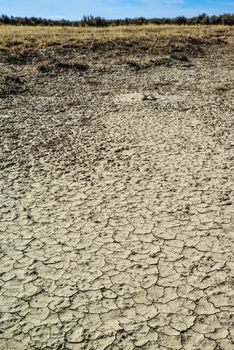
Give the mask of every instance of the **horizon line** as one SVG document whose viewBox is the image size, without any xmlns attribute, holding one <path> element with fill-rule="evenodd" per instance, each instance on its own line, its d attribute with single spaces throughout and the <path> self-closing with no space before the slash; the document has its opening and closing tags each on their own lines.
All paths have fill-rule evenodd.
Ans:
<svg viewBox="0 0 234 350">
<path fill-rule="evenodd" d="M 54 21 L 60 21 L 64 20 L 70 22 L 79 22 L 86 17 L 100 18 L 108 21 L 115 20 L 137 19 L 141 19 L 140 18 L 149 20 L 152 19 L 173 19 L 183 17 L 187 19 L 190 19 L 196 17 L 202 16 L 213 17 L 213 16 L 217 17 L 225 15 L 234 16 L 234 13 L 230 12 L 225 12 L 217 14 L 208 14 L 205 12 L 201 12 L 201 13 L 191 16 L 187 16 L 183 14 L 175 16 L 161 16 L 157 17 L 141 16 L 137 16 L 123 17 L 115 18 L 107 17 L 99 15 L 85 14 L 79 19 L 70 19 L 63 17 L 58 17 L 54 18 L 50 17 L 45 17 L 33 15 L 31 16 L 23 16 L 11 15 L 4 13 L 0 13 L 0 17 L 5 16 L 9 17 L 10 18 L 23 18 L 21 19 L 28 18 L 32 18 L 49 20 Z"/>
</svg>

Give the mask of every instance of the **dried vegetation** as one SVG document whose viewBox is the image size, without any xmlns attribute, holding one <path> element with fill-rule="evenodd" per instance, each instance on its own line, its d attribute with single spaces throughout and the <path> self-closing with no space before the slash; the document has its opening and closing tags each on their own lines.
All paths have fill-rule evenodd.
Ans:
<svg viewBox="0 0 234 350">
<path fill-rule="evenodd" d="M 41 62 L 64 54 L 68 57 L 73 58 L 78 55 L 87 58 L 87 54 L 92 58 L 99 61 L 113 60 L 114 58 L 120 60 L 126 57 L 127 53 L 129 59 L 133 56 L 141 59 L 153 54 L 158 56 L 166 54 L 170 54 L 179 57 L 178 54 L 193 56 L 202 52 L 209 45 L 225 43 L 226 38 L 232 33 L 232 28 L 224 26 L 189 26 L 161 25 L 125 26 L 102 28 L 62 27 L 39 27 L 2 25 L 0 28 L 0 57 L 3 62 L 23 64 L 29 62 Z"/>
</svg>

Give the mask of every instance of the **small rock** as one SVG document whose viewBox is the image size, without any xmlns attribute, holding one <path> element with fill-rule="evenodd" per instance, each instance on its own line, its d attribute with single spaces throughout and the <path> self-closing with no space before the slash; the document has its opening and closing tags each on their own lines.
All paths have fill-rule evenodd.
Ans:
<svg viewBox="0 0 234 350">
<path fill-rule="evenodd" d="M 143 95 L 142 100 L 145 101 L 145 100 L 152 101 L 157 100 L 157 97 L 156 97 L 152 95 Z"/>
</svg>

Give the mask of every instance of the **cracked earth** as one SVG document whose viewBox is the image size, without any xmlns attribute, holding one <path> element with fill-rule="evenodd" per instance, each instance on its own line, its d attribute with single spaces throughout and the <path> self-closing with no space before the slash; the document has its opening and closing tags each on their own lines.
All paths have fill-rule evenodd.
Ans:
<svg viewBox="0 0 234 350">
<path fill-rule="evenodd" d="M 35 73 L 32 67 L 1 65 L 1 73 L 9 76 L 18 87 L 17 94 L 10 93 L 1 100 L 1 174 L 0 213 L 1 217 L 0 318 L 0 350 L 42 349 L 107 350 L 154 350 L 158 349 L 209 350 L 233 350 L 233 204 L 232 180 L 233 168 L 233 57 L 228 48 L 222 48 L 206 57 L 193 59 L 191 64 L 177 62 L 169 66 L 157 66 L 135 71 L 132 67 L 116 64 L 110 67 L 95 65 L 86 72 Z"/>
</svg>

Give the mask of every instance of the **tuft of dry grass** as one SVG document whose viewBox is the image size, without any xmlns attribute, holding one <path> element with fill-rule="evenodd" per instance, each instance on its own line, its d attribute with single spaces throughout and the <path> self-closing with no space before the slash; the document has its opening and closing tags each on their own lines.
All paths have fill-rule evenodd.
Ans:
<svg viewBox="0 0 234 350">
<path fill-rule="evenodd" d="M 103 55 L 108 56 L 116 54 L 120 55 L 133 54 L 141 55 L 149 53 L 158 54 L 162 51 L 169 52 L 184 50 L 190 53 L 195 53 L 200 46 L 221 42 L 230 35 L 233 31 L 232 27 L 224 26 L 204 26 L 198 25 L 194 26 L 162 25 L 148 25 L 138 26 L 134 25 L 102 28 L 88 27 L 64 27 L 56 26 L 52 27 L 38 26 L 35 27 L 27 26 L 0 25 L 0 57 L 25 62 L 29 56 L 34 58 L 40 56 L 39 53 L 45 53 L 45 49 L 51 52 L 61 51 L 78 50 L 80 54 L 95 53 L 99 56 Z"/>
<path fill-rule="evenodd" d="M 88 70 L 89 68 L 90 67 L 86 64 L 70 60 L 68 61 L 48 61 L 46 60 L 44 61 L 34 65 L 35 70 L 39 73 L 48 73 L 52 71 L 59 71 L 70 70 L 84 72 Z"/>
</svg>

